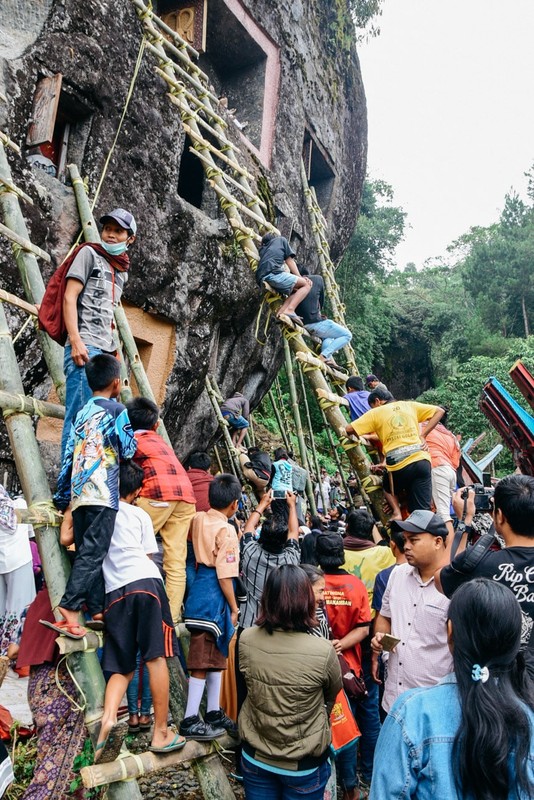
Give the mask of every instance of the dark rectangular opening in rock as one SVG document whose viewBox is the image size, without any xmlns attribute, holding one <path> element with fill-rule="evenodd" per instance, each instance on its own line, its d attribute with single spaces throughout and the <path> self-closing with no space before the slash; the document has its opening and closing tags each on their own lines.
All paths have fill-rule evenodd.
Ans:
<svg viewBox="0 0 534 800">
<path fill-rule="evenodd" d="M 200 210 L 202 205 L 204 182 L 204 170 L 201 162 L 197 156 L 191 152 L 192 142 L 190 138 L 186 135 L 182 154 L 180 162 L 178 185 L 178 194 L 185 200 Z"/>
<path fill-rule="evenodd" d="M 209 75 L 218 96 L 226 98 L 227 108 L 235 110 L 232 116 L 235 124 L 255 147 L 260 147 L 261 141 L 267 55 L 228 7 L 223 0 L 209 0 L 208 7 L 206 53 L 200 57 L 199 65 Z"/>
<path fill-rule="evenodd" d="M 318 203 L 322 210 L 326 212 L 331 198 L 335 179 L 335 174 L 328 155 L 308 129 L 306 130 L 304 138 L 303 149 L 303 158 L 307 174 L 308 182 L 311 187 L 314 187 Z"/>
<path fill-rule="evenodd" d="M 26 142 L 28 148 L 26 152 L 27 160 L 32 166 L 42 169 L 65 183 L 67 179 L 67 164 L 72 162 L 81 166 L 91 125 L 91 110 L 70 88 L 63 83 L 61 73 L 50 76 L 42 76 L 37 82 L 32 111 Z"/>
</svg>

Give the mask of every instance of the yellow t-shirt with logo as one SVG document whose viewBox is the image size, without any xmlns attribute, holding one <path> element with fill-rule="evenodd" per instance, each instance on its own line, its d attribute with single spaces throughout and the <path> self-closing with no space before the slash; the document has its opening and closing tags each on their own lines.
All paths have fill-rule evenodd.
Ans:
<svg viewBox="0 0 534 800">
<path fill-rule="evenodd" d="M 414 401 L 394 401 L 370 410 L 352 423 L 353 430 L 359 435 L 376 433 L 381 443 L 383 453 L 387 456 L 400 448 L 412 448 L 422 444 L 419 428 L 419 423 L 429 419 L 439 410 L 437 406 L 419 403 Z M 393 472 L 419 460 L 431 460 L 428 452 L 424 450 L 415 450 L 394 464 L 387 464 L 387 470 Z"/>
<path fill-rule="evenodd" d="M 341 567 L 362 580 L 367 591 L 373 619 L 376 614 L 372 607 L 374 585 L 377 574 L 383 570 L 395 564 L 395 557 L 389 547 L 378 545 L 362 550 L 354 551 L 345 548 L 345 562 Z"/>
</svg>

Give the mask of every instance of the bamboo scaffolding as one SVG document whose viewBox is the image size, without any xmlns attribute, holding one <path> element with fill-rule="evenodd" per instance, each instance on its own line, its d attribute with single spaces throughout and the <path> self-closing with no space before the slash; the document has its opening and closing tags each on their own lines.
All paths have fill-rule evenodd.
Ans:
<svg viewBox="0 0 534 800">
<path fill-rule="evenodd" d="M 25 311 L 30 315 L 36 317 L 37 315 L 37 310 L 36 306 L 29 303 L 4 290 L 0 289 L 0 301 L 4 301 Z"/>
<path fill-rule="evenodd" d="M 243 477 L 238 459 L 235 453 L 235 450 L 229 430 L 229 426 L 221 411 L 219 404 L 223 399 L 216 382 L 213 376 L 207 375 L 205 379 L 205 386 L 218 422 L 219 427 L 222 432 L 232 473 L 242 481 Z"/>
<path fill-rule="evenodd" d="M 299 376 L 301 390 L 302 400 L 304 406 L 311 449 L 319 490 L 320 498 L 321 496 L 323 510 L 326 510 L 327 506 L 320 475 L 320 468 L 317 450 L 315 443 L 314 434 L 311 422 L 311 419 L 304 380 L 304 376 L 301 364 L 297 362 L 297 369 Z M 315 515 L 317 512 L 315 501 L 311 512 Z"/>
<path fill-rule="evenodd" d="M 181 110 L 186 115 L 185 118 L 194 119 L 196 123 L 205 129 L 212 135 L 218 138 L 221 143 L 226 146 L 232 146 L 232 143 L 227 139 L 218 134 L 211 125 L 200 116 L 199 112 L 192 109 L 185 101 L 181 100 L 179 95 L 176 93 L 169 92 L 168 95 L 169 100 Z"/>
<path fill-rule="evenodd" d="M 41 301 L 45 287 L 36 256 L 19 248 L 14 248 L 14 256 L 23 284 L 26 300 L 33 305 Z M 63 349 L 60 345 L 53 341 L 42 331 L 38 331 L 38 336 L 47 366 L 59 398 L 63 403 L 65 396 L 65 378 L 63 372 Z M 18 195 L 8 192 L 2 192 L 0 196 L 0 208 L 3 212 L 5 225 L 25 239 L 29 239 L 27 227 L 21 210 Z M 0 143 L 0 177 L 12 182 L 11 172 L 4 147 Z M 33 306 L 29 313 L 36 313 Z"/>
<path fill-rule="evenodd" d="M 5 192 L 11 192 L 17 195 L 21 199 L 25 201 L 28 204 L 32 206 L 34 205 L 32 198 L 10 180 L 0 177 L 0 193 Z"/>
<path fill-rule="evenodd" d="M 29 506 L 41 504 L 51 505 L 51 497 L 47 477 L 44 469 L 30 416 L 22 411 L 8 415 L 5 421 L 16 466 L 26 500 Z M 98 735 L 98 723 L 102 714 L 105 683 L 96 653 L 77 653 L 69 656 L 69 666 L 85 698 L 85 720 L 94 744 Z M 46 582 L 53 609 L 58 605 L 64 592 L 69 572 L 69 566 L 65 551 L 60 547 L 56 527 L 51 525 L 44 525 L 36 528 L 36 537 L 41 557 Z M 24 391 L 3 307 L 0 303 L 0 389 L 10 394 L 23 395 Z M 110 800 L 140 800 L 141 795 L 136 783 L 124 784 L 110 787 L 109 794 Z"/>
<path fill-rule="evenodd" d="M 219 469 L 222 474 L 224 471 L 222 462 L 219 451 L 217 445 L 214 445 L 213 448 Z"/>
<path fill-rule="evenodd" d="M 339 409 L 331 404 L 324 410 L 329 423 L 339 437 L 342 445 L 363 486 L 368 489 L 377 518 L 383 519 L 382 502 L 382 491 L 375 483 L 369 469 L 369 461 L 358 443 L 347 438 L 344 430 L 346 422 Z M 234 231 L 234 235 L 248 258 L 250 267 L 253 271 L 257 268 L 258 254 L 250 230 L 246 229 L 235 207 L 229 208 L 227 203 L 219 203 Z M 157 39 L 157 45 L 153 43 L 146 46 L 160 61 L 163 72 L 174 81 L 176 74 L 183 74 L 192 89 L 205 93 L 204 88 L 193 78 L 168 59 L 163 44 Z M 329 391 L 330 387 L 320 369 L 314 365 L 309 365 L 305 375 L 315 391 L 319 389 Z M 284 333 L 291 336 L 290 346 L 294 353 L 310 353 L 302 336 L 294 331 L 285 330 Z M 232 167 L 237 166 L 236 174 L 239 182 L 250 189 L 247 179 L 243 174 L 243 169 L 237 162 L 232 149 L 228 149 L 226 157 Z M 195 132 L 198 141 L 204 140 L 194 120 L 190 120 L 190 125 L 183 122 L 185 132 Z M 140 16 L 145 16 L 148 10 L 142 0 L 132 0 Z M 222 176 L 218 176 L 215 181 L 225 193 L 228 189 Z M 261 207 L 256 204 L 249 207 L 262 219 L 263 215 Z M 320 235 L 315 230 L 314 234 L 319 250 L 323 247 Z M 210 97 L 202 95 L 207 109 L 211 108 Z M 350 368 L 357 374 L 356 363 L 349 361 Z M 313 211 L 311 195 L 307 194 L 307 199 Z M 217 166 L 211 157 L 206 159 L 213 166 Z M 210 148 L 206 147 L 206 157 L 211 154 Z M 342 380 L 342 376 L 334 376 L 335 380 Z M 333 286 L 333 299 L 337 299 Z M 320 254 L 320 258 L 324 261 L 324 254 Z M 335 281 L 330 282 L 335 288 Z M 214 123 L 215 130 L 219 127 Z M 203 161 L 205 168 L 207 164 Z"/>
<path fill-rule="evenodd" d="M 182 71 L 188 79 L 190 84 L 198 91 L 200 89 L 202 99 L 203 99 L 207 108 L 212 111 L 211 98 L 218 104 L 218 100 L 210 93 L 197 81 L 186 72 Z M 159 52 L 157 57 L 162 59 L 167 74 L 172 71 L 174 66 L 179 73 L 181 71 L 179 67 L 166 59 L 165 44 L 161 36 L 158 42 Z M 138 14 L 142 19 L 146 19 L 150 12 L 141 0 L 132 0 L 137 10 Z M 245 176 L 241 176 L 240 181 L 245 188 L 252 190 Z M 253 204 L 250 209 L 261 216 L 261 209 L 257 204 Z M 160 21 L 156 19 L 155 15 L 152 16 L 153 21 L 160 25 Z M 233 158 L 233 150 L 229 149 L 230 158 Z M 257 257 L 254 246 L 252 246 L 251 251 Z M 190 69 L 195 67 L 190 63 Z M 224 133 L 224 131 L 217 131 L 217 133 Z M 217 123 L 213 126 L 217 129 Z"/>
<path fill-rule="evenodd" d="M 243 168 L 234 160 L 228 156 L 202 136 L 201 132 L 197 132 L 186 122 L 182 120 L 182 124 L 185 131 L 193 141 L 197 143 L 201 148 L 207 150 L 216 157 L 220 159 L 234 170 L 235 173 L 251 177 L 247 170 Z M 190 122 L 197 123 L 193 118 L 188 118 Z"/>
<path fill-rule="evenodd" d="M 158 58 L 160 65 L 164 68 L 169 67 L 177 74 L 187 80 L 189 84 L 195 88 L 200 93 L 203 98 L 212 100 L 217 103 L 219 99 L 208 90 L 196 77 L 186 70 L 181 67 L 175 62 L 170 59 L 165 51 L 165 39 L 162 35 L 159 39 L 155 36 L 154 39 L 157 43 L 157 47 L 154 43 L 147 40 L 146 49 Z M 157 49 L 161 46 L 161 52 Z"/>
<path fill-rule="evenodd" d="M 208 757 L 216 753 L 219 748 L 228 749 L 235 747 L 237 741 L 228 735 L 226 735 L 213 742 L 188 741 L 181 750 L 163 754 L 148 752 L 123 757 L 115 761 L 84 767 L 79 771 L 85 788 L 89 789 L 108 784 L 111 785 L 115 782 L 128 780 L 150 774 L 169 767 L 184 764 Z M 230 798 L 234 799 L 233 792 Z"/>
<path fill-rule="evenodd" d="M 291 353 L 287 339 L 284 336 L 284 350 L 286 371 L 289 387 L 293 417 L 296 429 L 297 438 L 302 465 L 307 472 L 306 487 L 306 492 L 310 508 L 315 508 L 315 501 L 310 476 L 310 465 L 308 452 L 304 438 L 296 388 L 293 369 Z"/>
<path fill-rule="evenodd" d="M 202 161 L 208 165 L 210 172 L 207 172 L 207 177 L 211 178 L 215 170 L 217 175 L 221 174 L 225 181 L 230 183 L 246 196 L 247 196 L 251 199 L 256 200 L 262 209 L 266 210 L 266 204 L 254 195 L 253 191 L 248 191 L 237 181 L 218 167 L 212 167 L 209 162 L 201 152 L 190 146 L 189 151 L 197 156 Z M 261 241 L 261 237 L 258 236 L 258 240 Z"/>
<path fill-rule="evenodd" d="M 4 417 L 11 413 L 24 413 L 33 416 L 44 416 L 63 420 L 65 411 L 63 406 L 24 395 L 12 394 L 0 390 L 0 407 L 3 411 Z"/>
<path fill-rule="evenodd" d="M 343 468 L 341 460 L 325 415 L 323 410 L 319 405 L 319 408 L 327 435 L 332 453 L 342 480 L 343 485 L 349 506 L 353 506 L 352 496 L 350 490 Z"/>
<path fill-rule="evenodd" d="M 279 431 L 283 441 L 285 447 L 288 452 L 292 450 L 291 444 L 288 435 L 286 426 L 283 423 L 277 403 L 271 388 L 268 393 L 269 399 L 271 403 L 274 415 L 276 419 Z"/>
<path fill-rule="evenodd" d="M 172 37 L 182 49 L 186 49 L 192 57 L 197 58 L 199 57 L 199 53 L 175 31 L 152 12 L 151 6 L 148 8 L 142 0 L 132 0 L 133 4 L 140 13 L 140 16 L 143 21 L 146 19 L 150 19 L 168 35 Z"/>
<path fill-rule="evenodd" d="M 340 299 L 337 290 L 337 285 L 333 276 L 333 264 L 325 255 L 323 244 L 324 239 L 318 229 L 321 223 L 314 205 L 312 191 L 309 185 L 305 165 L 301 159 L 301 174 L 306 204 L 311 219 L 313 234 L 325 283 L 325 290 L 330 301 L 334 321 L 346 327 L 345 317 Z M 350 373 L 354 375 L 360 375 L 355 360 L 354 350 L 349 343 L 343 349 Z"/>
<path fill-rule="evenodd" d="M 230 193 L 218 186 L 214 179 L 210 179 L 209 183 L 218 195 L 231 205 L 237 208 L 244 214 L 252 219 L 268 231 L 273 233 L 279 237 L 280 233 L 273 225 L 257 214 L 249 209 L 247 206 L 237 199 Z"/>
<path fill-rule="evenodd" d="M 169 94 L 175 93 L 185 97 L 189 103 L 193 103 L 197 108 L 201 110 L 210 118 L 219 124 L 223 128 L 228 128 L 226 121 L 210 107 L 209 107 L 200 99 L 188 90 L 183 81 L 176 80 L 173 76 L 169 75 L 159 67 L 155 65 L 154 70 L 163 80 L 165 80 L 171 89 Z"/>
</svg>

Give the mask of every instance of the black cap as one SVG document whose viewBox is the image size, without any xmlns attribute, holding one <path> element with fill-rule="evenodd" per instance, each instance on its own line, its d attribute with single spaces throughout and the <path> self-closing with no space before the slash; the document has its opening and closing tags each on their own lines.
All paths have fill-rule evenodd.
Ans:
<svg viewBox="0 0 534 800">
<path fill-rule="evenodd" d="M 448 531 L 447 527 L 441 516 L 428 510 L 416 510 L 409 515 L 406 520 L 391 520 L 392 527 L 411 533 L 428 533 L 435 536 L 439 536 L 446 538 Z"/>
</svg>

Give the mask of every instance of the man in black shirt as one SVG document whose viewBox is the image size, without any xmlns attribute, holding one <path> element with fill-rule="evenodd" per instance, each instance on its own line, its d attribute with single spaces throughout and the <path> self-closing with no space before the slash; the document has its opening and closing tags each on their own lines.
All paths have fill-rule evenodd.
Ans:
<svg viewBox="0 0 534 800">
<path fill-rule="evenodd" d="M 292 321 L 300 324 L 302 321 L 295 312 L 297 305 L 306 297 L 312 286 L 310 278 L 302 277 L 294 259 L 295 255 L 286 238 L 270 233 L 263 235 L 260 251 L 260 258 L 256 274 L 256 281 L 260 288 L 265 280 L 272 289 L 283 295 L 288 295 L 277 313 L 277 317 L 286 316 Z"/>
<path fill-rule="evenodd" d="M 451 564 L 438 570 L 435 575 L 436 585 L 447 597 L 451 597 L 458 586 L 475 577 L 486 577 L 503 583 L 513 591 L 521 607 L 523 620 L 522 629 L 522 643 L 528 671 L 534 679 L 534 477 L 523 475 L 511 475 L 502 479 L 495 487 L 493 517 L 496 531 L 505 540 L 505 549 L 495 551 L 488 549 L 472 568 L 468 563 L 472 548 L 468 547 L 455 557 Z M 466 529 L 463 539 L 467 537 L 475 511 L 474 494 L 472 490 L 468 494 L 464 524 Z M 455 508 L 461 517 L 464 503 L 460 497 L 461 491 L 454 496 Z"/>
<path fill-rule="evenodd" d="M 321 339 L 322 343 L 320 358 L 330 366 L 337 367 L 336 362 L 332 358 L 333 354 L 349 343 L 352 338 L 351 332 L 345 327 L 325 317 L 322 313 L 322 308 L 324 304 L 324 281 L 320 275 L 311 275 L 306 267 L 299 264 L 299 270 L 301 275 L 308 277 L 312 284 L 310 291 L 297 307 L 296 312 L 302 319 L 307 330 Z"/>
</svg>

